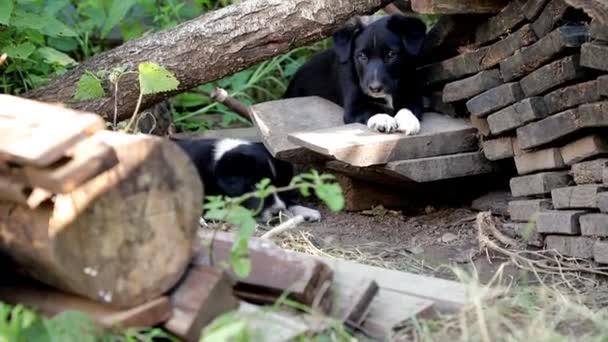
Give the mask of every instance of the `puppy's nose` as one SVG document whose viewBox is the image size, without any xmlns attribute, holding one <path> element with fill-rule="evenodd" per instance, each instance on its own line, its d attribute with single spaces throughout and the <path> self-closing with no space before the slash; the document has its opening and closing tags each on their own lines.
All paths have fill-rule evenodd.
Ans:
<svg viewBox="0 0 608 342">
<path fill-rule="evenodd" d="M 368 87 L 371 93 L 379 93 L 383 92 L 384 88 L 381 83 L 371 83 Z"/>
</svg>

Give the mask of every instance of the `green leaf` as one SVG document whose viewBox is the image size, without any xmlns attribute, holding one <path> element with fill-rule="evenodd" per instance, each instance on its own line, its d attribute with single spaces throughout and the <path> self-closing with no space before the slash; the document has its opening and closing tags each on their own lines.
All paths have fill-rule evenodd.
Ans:
<svg viewBox="0 0 608 342">
<path fill-rule="evenodd" d="M 12 58 L 23 59 L 27 59 L 36 49 L 33 43 L 27 42 L 18 45 L 8 46 L 3 49 L 3 52 L 7 53 L 8 56 Z"/>
<path fill-rule="evenodd" d="M 337 212 L 343 209 L 344 205 L 344 199 L 341 187 L 335 183 L 329 184 L 318 184 L 315 190 L 317 197 L 323 201 L 333 212 Z"/>
<path fill-rule="evenodd" d="M 37 50 L 37 52 L 43 59 L 46 63 L 58 65 L 66 67 L 73 66 L 78 64 L 76 61 L 66 54 L 55 49 L 50 47 L 42 47 Z"/>
<path fill-rule="evenodd" d="M 174 90 L 176 90 L 179 85 L 179 81 L 175 78 L 174 74 L 158 64 L 151 62 L 145 62 L 138 65 L 139 73 L 139 81 L 141 90 L 144 95 L 148 94 L 152 94 Z"/>
<path fill-rule="evenodd" d="M 31 29 L 39 31 L 46 25 L 45 21 L 46 17 L 43 17 L 37 14 L 33 13 L 26 12 L 18 9 L 14 11 L 14 15 L 12 17 L 10 21 L 10 26 L 22 29 Z"/>
<path fill-rule="evenodd" d="M 251 270 L 251 261 L 249 257 L 248 242 L 250 235 L 243 235 L 242 229 L 232 248 L 230 258 L 230 264 L 234 271 L 238 276 L 242 278 L 246 278 L 250 274 Z"/>
<path fill-rule="evenodd" d="M 49 334 L 52 338 L 51 341 L 72 342 L 95 342 L 100 332 L 89 318 L 85 315 L 79 312 L 71 311 L 65 311 L 44 322 Z"/>
<path fill-rule="evenodd" d="M 237 317 L 234 314 L 230 313 L 229 314 L 223 315 L 218 318 L 205 328 L 200 339 L 200 342 L 213 342 L 236 341 L 248 341 L 248 327 L 246 321 Z"/>
<path fill-rule="evenodd" d="M 100 98 L 105 96 L 105 92 L 102 85 L 100 80 L 96 77 L 89 73 L 84 73 L 78 82 L 77 85 L 76 91 L 74 95 L 73 100 L 78 102 Z"/>
<path fill-rule="evenodd" d="M 113 28 L 121 22 L 131 8 L 136 4 L 136 0 L 113 0 L 108 15 L 104 24 L 101 30 L 101 37 L 104 38 L 110 33 Z"/>
<path fill-rule="evenodd" d="M 10 17 L 11 17 L 14 7 L 14 1 L 12 0 L 0 0 L 0 24 L 3 25 L 8 25 Z"/>
<path fill-rule="evenodd" d="M 230 208 L 230 209 L 226 216 L 226 221 L 240 227 L 240 234 L 249 236 L 253 234 L 256 224 L 254 217 L 254 213 L 250 210 L 242 206 L 238 205 Z"/>
<path fill-rule="evenodd" d="M 72 29 L 57 19 L 53 17 L 44 17 L 45 24 L 41 30 L 42 33 L 48 36 L 53 37 L 75 37 L 79 35 Z"/>
</svg>

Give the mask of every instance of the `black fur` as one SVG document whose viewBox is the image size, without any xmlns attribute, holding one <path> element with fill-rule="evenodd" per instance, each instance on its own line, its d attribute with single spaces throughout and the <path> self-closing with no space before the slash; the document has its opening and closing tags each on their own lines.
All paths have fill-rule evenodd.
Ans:
<svg viewBox="0 0 608 342">
<path fill-rule="evenodd" d="M 221 140 L 213 139 L 202 139 L 188 140 L 173 139 L 188 155 L 194 163 L 203 182 L 206 196 L 221 195 L 236 197 L 255 190 L 255 185 L 265 178 L 269 178 L 274 186 L 279 187 L 288 185 L 293 177 L 293 169 L 291 164 L 273 158 L 262 143 L 251 143 L 239 146 L 224 153 L 222 157 L 216 161 L 214 155 L 216 147 Z M 261 205 L 258 199 L 252 199 L 244 203 L 246 207 L 253 210 L 262 209 L 268 209 L 272 204 L 272 200 L 267 200 Z M 298 198 L 296 192 L 278 194 L 288 207 Z"/>
<path fill-rule="evenodd" d="M 334 48 L 320 53 L 315 56 L 298 70 L 283 97 L 319 96 L 344 107 L 344 123 L 358 122 L 365 124 L 370 117 L 378 113 L 385 113 L 393 116 L 401 109 L 408 108 L 419 118 L 422 111 L 422 96 L 420 92 L 420 86 L 415 73 L 416 62 L 426 35 L 426 25 L 417 18 L 395 15 L 380 19 L 365 27 L 358 18 L 333 35 Z M 392 109 L 384 99 L 370 96 L 374 93 L 379 96 L 384 93 L 393 99 Z"/>
</svg>

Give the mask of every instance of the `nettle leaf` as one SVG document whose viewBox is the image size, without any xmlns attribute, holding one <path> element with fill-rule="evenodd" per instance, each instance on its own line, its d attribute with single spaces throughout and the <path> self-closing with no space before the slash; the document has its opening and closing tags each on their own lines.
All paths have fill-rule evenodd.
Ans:
<svg viewBox="0 0 608 342">
<path fill-rule="evenodd" d="M 42 33 L 48 36 L 53 37 L 74 37 L 78 36 L 77 32 L 76 32 L 71 28 L 64 24 L 64 23 L 53 17 L 45 17 L 44 20 L 46 23 L 41 30 Z"/>
<path fill-rule="evenodd" d="M 126 15 L 131 8 L 136 4 L 136 0 L 113 0 L 108 15 L 104 24 L 101 31 L 101 37 L 104 38 L 108 35 L 115 26 L 119 24 Z"/>
<path fill-rule="evenodd" d="M 78 63 L 68 55 L 53 48 L 49 47 L 42 47 L 37 50 L 38 54 L 43 58 L 46 63 L 58 65 L 66 67 L 77 65 Z"/>
<path fill-rule="evenodd" d="M 74 95 L 73 100 L 78 102 L 81 101 L 91 100 L 103 97 L 105 96 L 105 92 L 102 85 L 100 80 L 92 74 L 88 73 L 84 73 L 78 82 L 77 85 L 76 91 Z"/>
<path fill-rule="evenodd" d="M 12 58 L 22 59 L 26 59 L 36 50 L 35 45 L 29 42 L 25 42 L 17 45 L 13 45 L 3 48 L 3 52 L 7 53 L 8 56 Z"/>
<path fill-rule="evenodd" d="M 11 17 L 14 7 L 14 1 L 12 0 L 0 0 L 0 24 L 3 25 L 8 25 L 10 17 Z"/>
<path fill-rule="evenodd" d="M 145 62 L 138 65 L 139 74 L 139 81 L 141 90 L 144 95 L 170 91 L 172 90 L 176 90 L 179 85 L 179 81 L 175 77 L 173 73 L 158 64 L 151 62 Z"/>
<path fill-rule="evenodd" d="M 337 212 L 343 209 L 344 205 L 344 199 L 341 187 L 336 183 L 332 183 L 330 184 L 320 184 L 316 186 L 315 192 L 318 198 L 322 200 L 333 212 Z"/>
</svg>

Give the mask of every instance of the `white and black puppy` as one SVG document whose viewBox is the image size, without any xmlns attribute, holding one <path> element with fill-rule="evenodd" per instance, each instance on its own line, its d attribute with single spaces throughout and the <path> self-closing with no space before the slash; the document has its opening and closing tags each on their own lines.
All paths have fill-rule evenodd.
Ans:
<svg viewBox="0 0 608 342">
<path fill-rule="evenodd" d="M 271 179 L 271 184 L 277 187 L 288 186 L 293 176 L 293 168 L 291 164 L 273 158 L 262 143 L 254 143 L 236 139 L 173 139 L 188 155 L 196 166 L 205 188 L 205 195 L 223 195 L 231 197 L 237 197 L 249 192 L 255 191 L 255 185 L 265 178 Z M 261 219 L 267 221 L 280 212 L 287 211 L 293 215 L 302 215 L 306 220 L 313 221 L 321 220 L 321 216 L 319 211 L 295 204 L 299 194 L 293 191 L 273 195 L 262 203 L 257 199 L 248 200 L 244 205 L 248 208 L 254 210 L 262 209 L 261 214 Z"/>
<path fill-rule="evenodd" d="M 418 18 L 393 15 L 373 21 L 370 25 L 365 25 L 359 18 L 355 18 L 348 24 L 333 35 L 334 48 L 320 53 L 300 68 L 289 85 L 284 97 L 320 96 L 344 107 L 344 123 L 358 122 L 378 131 L 389 133 L 397 131 L 407 134 L 417 134 L 420 129 L 420 117 L 422 110 L 422 98 L 420 84 L 416 78 L 416 63 L 426 36 L 426 25 Z"/>
</svg>

